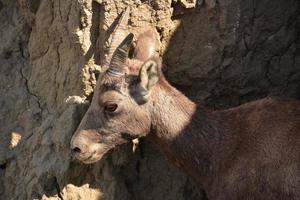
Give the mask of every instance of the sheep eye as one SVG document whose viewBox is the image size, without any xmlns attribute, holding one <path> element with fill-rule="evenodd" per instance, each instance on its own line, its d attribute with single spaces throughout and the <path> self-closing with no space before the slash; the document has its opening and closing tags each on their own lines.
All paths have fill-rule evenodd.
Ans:
<svg viewBox="0 0 300 200">
<path fill-rule="evenodd" d="M 118 105 L 116 104 L 107 104 L 107 106 L 106 104 L 104 108 L 105 112 L 107 112 L 111 113 L 115 112 L 118 107 Z"/>
</svg>

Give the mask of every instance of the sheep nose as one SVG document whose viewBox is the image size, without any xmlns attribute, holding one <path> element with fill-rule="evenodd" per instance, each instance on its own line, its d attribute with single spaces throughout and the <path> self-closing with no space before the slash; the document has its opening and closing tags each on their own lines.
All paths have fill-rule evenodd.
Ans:
<svg viewBox="0 0 300 200">
<path fill-rule="evenodd" d="M 81 149 L 79 147 L 75 147 L 71 149 L 71 150 L 74 155 L 76 153 L 80 154 L 81 153 Z"/>
<path fill-rule="evenodd" d="M 72 154 L 76 155 L 77 154 L 82 154 L 86 153 L 88 149 L 87 150 L 87 145 L 82 143 L 72 142 L 71 146 L 71 150 Z"/>
</svg>

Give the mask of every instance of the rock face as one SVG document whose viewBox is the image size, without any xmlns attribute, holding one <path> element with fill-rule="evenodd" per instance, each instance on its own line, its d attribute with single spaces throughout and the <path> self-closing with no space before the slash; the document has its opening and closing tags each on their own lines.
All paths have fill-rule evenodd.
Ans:
<svg viewBox="0 0 300 200">
<path fill-rule="evenodd" d="M 134 199 L 179 200 L 205 199 L 205 195 L 191 180 L 168 163 L 146 139 L 142 140 L 137 152 L 133 154 L 130 145 L 124 145 L 112 152 L 101 162 L 91 165 L 85 165 L 71 159 L 69 148 L 70 139 L 87 107 L 86 103 L 91 95 L 100 66 L 107 50 L 107 43 L 111 30 L 111 25 L 118 14 L 127 7 L 131 8 L 129 30 L 136 35 L 150 28 L 154 28 L 160 36 L 160 53 L 163 58 L 165 73 L 171 83 L 180 89 L 194 101 L 203 103 L 212 108 L 225 108 L 270 95 L 288 96 L 300 99 L 300 2 L 296 0 L 200 0 L 196 1 L 186 0 L 153 0 L 149 1 L 131 0 L 114 1 L 110 0 L 87 1 L 77 0 L 21 0 L 17 1 L 1 0 L 0 5 L 0 106 L 0 199 L 51 199 L 130 200 Z"/>
</svg>

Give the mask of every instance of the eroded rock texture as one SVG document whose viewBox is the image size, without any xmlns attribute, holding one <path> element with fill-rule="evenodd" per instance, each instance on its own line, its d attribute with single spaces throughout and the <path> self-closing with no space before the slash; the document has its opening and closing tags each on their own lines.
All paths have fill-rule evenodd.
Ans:
<svg viewBox="0 0 300 200">
<path fill-rule="evenodd" d="M 84 102 L 89 100 L 103 59 L 107 50 L 112 24 L 117 15 L 129 5 L 131 9 L 129 30 L 136 35 L 150 28 L 154 28 L 159 33 L 161 46 L 160 53 L 164 62 L 164 70 L 169 80 L 192 99 L 214 108 L 224 108 L 269 95 L 288 96 L 300 99 L 300 2 L 296 0 L 176 0 L 131 0 L 116 1 L 104 0 L 21 0 L 17 1 L 1 0 L 0 5 L 0 119 L 0 199 L 100 199 L 123 200 L 130 199 L 182 200 L 205 199 L 202 191 L 190 179 L 170 165 L 146 139 L 142 141 L 138 151 L 133 155 L 130 145 L 124 145 L 109 154 L 104 161 L 91 165 L 84 165 L 70 158 L 69 141 L 87 107 Z"/>
</svg>

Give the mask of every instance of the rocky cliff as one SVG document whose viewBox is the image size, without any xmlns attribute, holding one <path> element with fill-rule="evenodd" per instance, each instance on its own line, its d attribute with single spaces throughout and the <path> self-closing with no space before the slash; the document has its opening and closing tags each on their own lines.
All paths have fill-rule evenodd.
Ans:
<svg viewBox="0 0 300 200">
<path fill-rule="evenodd" d="M 149 28 L 154 28 L 160 36 L 160 54 L 163 59 L 164 71 L 170 82 L 196 102 L 200 102 L 211 108 L 225 108 L 269 95 L 287 96 L 300 99 L 300 2 L 296 0 L 136 0 L 84 0 L 20 0 L 16 1 L 0 0 L 0 178 L 0 199 L 40 199 L 141 200 L 182 200 L 205 199 L 205 195 L 191 180 L 168 163 L 146 139 L 142 140 L 136 153 L 131 153 L 131 145 L 124 145 L 110 153 L 104 161 L 91 165 L 84 165 L 70 158 L 69 141 L 87 107 L 103 59 L 107 50 L 112 24 L 119 13 L 129 6 L 131 10 L 129 30 L 136 35 Z"/>
</svg>

